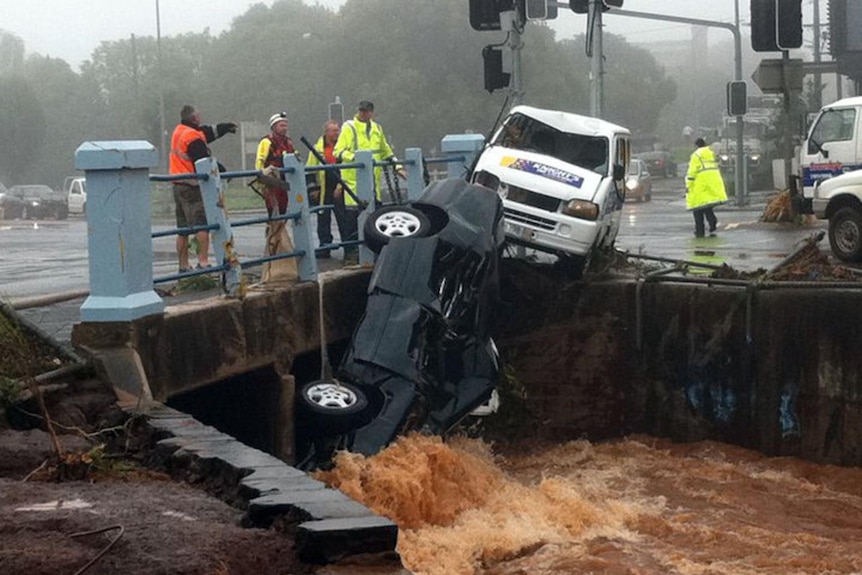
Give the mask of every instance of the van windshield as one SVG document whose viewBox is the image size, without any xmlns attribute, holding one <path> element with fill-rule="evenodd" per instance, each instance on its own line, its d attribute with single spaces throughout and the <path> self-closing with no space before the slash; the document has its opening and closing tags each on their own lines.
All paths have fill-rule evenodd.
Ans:
<svg viewBox="0 0 862 575">
<path fill-rule="evenodd" d="M 491 144 L 514 149 L 536 152 L 554 157 L 571 164 L 580 166 L 605 176 L 608 175 L 609 142 L 607 138 L 567 133 L 520 113 L 509 116 Z"/>
</svg>

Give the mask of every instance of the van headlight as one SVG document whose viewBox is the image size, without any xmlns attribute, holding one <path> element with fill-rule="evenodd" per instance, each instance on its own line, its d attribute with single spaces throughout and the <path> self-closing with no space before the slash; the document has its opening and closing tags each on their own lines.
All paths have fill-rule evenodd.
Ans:
<svg viewBox="0 0 862 575">
<path fill-rule="evenodd" d="M 479 172 L 474 176 L 473 181 L 475 184 L 479 184 L 492 190 L 497 191 L 500 184 L 500 178 L 489 172 L 483 170 Z"/>
<path fill-rule="evenodd" d="M 594 221 L 598 219 L 599 211 L 598 205 L 588 201 L 582 200 L 572 200 L 565 204 L 562 210 L 562 213 L 568 216 L 590 221 Z"/>
</svg>

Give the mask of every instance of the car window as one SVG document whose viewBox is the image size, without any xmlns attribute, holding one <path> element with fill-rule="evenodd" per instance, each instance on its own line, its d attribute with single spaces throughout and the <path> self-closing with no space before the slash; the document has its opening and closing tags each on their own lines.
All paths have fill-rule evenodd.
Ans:
<svg viewBox="0 0 862 575">
<path fill-rule="evenodd" d="M 609 143 L 607 138 L 567 133 L 522 114 L 515 114 L 510 117 L 491 143 L 514 149 L 537 152 L 557 158 L 568 163 L 580 166 L 606 176 L 608 168 Z"/>
</svg>

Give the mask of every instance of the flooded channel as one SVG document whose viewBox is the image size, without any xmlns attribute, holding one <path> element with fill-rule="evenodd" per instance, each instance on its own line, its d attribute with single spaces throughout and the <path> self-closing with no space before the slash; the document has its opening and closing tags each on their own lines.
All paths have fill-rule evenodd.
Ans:
<svg viewBox="0 0 862 575">
<path fill-rule="evenodd" d="M 398 524 L 400 528 L 398 550 L 407 569 L 419 575 L 549 575 L 582 573 L 645 575 L 862 574 L 862 469 L 819 465 L 791 458 L 771 458 L 733 446 L 712 442 L 680 444 L 641 435 L 603 444 L 578 441 L 560 445 L 517 445 L 499 449 L 474 439 L 447 440 L 416 435 L 403 438 L 371 459 L 348 453 L 339 455 L 335 469 L 318 476 Z"/>
</svg>

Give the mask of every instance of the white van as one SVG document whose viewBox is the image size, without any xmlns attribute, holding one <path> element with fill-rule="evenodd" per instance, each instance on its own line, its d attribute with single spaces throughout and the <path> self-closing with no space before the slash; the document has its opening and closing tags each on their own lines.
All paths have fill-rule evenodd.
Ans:
<svg viewBox="0 0 862 575">
<path fill-rule="evenodd" d="M 64 186 L 67 195 L 68 209 L 69 213 L 83 214 L 86 210 L 86 179 L 82 177 L 78 178 L 71 177 L 66 179 Z"/>
<path fill-rule="evenodd" d="M 510 112 L 478 159 L 471 178 L 473 182 L 497 191 L 503 201 L 506 237 L 508 241 L 555 254 L 577 275 L 583 270 L 596 247 L 611 247 L 618 232 L 625 193 L 625 177 L 630 159 L 630 133 L 627 129 L 596 118 L 526 106 L 516 106 Z"/>
<path fill-rule="evenodd" d="M 822 107 L 811 127 L 808 137 L 801 147 L 799 157 L 799 176 L 801 180 L 803 197 L 809 205 L 817 183 L 837 175 L 862 168 L 862 96 L 842 99 Z"/>
</svg>

